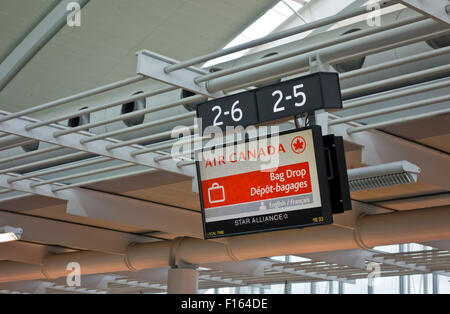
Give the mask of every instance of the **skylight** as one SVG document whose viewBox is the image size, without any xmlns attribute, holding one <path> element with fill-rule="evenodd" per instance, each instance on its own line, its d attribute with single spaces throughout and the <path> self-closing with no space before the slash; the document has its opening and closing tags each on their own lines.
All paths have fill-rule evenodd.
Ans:
<svg viewBox="0 0 450 314">
<path fill-rule="evenodd" d="M 290 17 L 294 14 L 293 10 L 297 11 L 304 5 L 292 0 L 284 0 L 279 2 L 270 9 L 227 44 L 224 49 L 254 40 L 268 35 Z M 224 62 L 238 58 L 246 54 L 250 50 L 248 49 L 241 51 L 218 58 L 209 61 L 204 64 L 203 67 L 208 67 Z M 307 3 L 312 0 L 304 0 L 303 3 Z"/>
</svg>

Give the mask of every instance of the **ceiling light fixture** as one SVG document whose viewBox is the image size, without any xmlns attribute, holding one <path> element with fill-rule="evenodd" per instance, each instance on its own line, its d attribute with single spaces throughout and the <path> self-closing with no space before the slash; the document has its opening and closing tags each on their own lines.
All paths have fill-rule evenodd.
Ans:
<svg viewBox="0 0 450 314">
<path fill-rule="evenodd" d="M 348 175 L 350 190 L 351 192 L 400 185 L 405 184 L 416 183 L 418 175 L 421 170 L 419 167 L 407 161 L 398 161 L 379 165 L 371 166 L 348 170 Z"/>
<path fill-rule="evenodd" d="M 19 240 L 21 239 L 21 236 L 23 232 L 22 228 L 16 228 L 8 226 L 3 226 L 1 227 L 0 228 L 0 243 L 9 242 Z"/>
</svg>

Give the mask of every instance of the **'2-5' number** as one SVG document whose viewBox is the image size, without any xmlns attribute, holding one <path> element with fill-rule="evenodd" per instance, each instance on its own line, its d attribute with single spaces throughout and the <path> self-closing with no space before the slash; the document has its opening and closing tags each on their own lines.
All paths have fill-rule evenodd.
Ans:
<svg viewBox="0 0 450 314">
<path fill-rule="evenodd" d="M 305 105 L 307 98 L 306 100 L 306 95 L 303 91 L 298 91 L 304 87 L 304 84 L 300 84 L 293 87 L 293 97 L 297 99 L 297 98 L 301 97 L 299 102 L 295 102 L 295 106 L 298 107 Z M 279 106 L 283 99 L 283 93 L 281 90 L 277 90 L 272 93 L 272 96 L 276 97 L 277 96 L 279 97 L 278 98 L 273 108 L 273 113 L 284 111 L 286 107 L 282 106 Z M 290 96 L 287 96 L 286 99 L 287 100 L 291 98 Z"/>
</svg>

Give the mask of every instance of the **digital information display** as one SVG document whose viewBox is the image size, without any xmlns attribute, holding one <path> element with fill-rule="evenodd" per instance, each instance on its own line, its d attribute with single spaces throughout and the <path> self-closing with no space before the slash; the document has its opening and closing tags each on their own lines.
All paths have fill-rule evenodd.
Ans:
<svg viewBox="0 0 450 314">
<path fill-rule="evenodd" d="M 215 149 L 210 156 L 204 152 L 197 159 L 197 170 L 204 227 L 205 238 L 212 238 L 317 225 L 330 224 L 332 220 L 327 170 L 324 152 L 323 140 L 320 127 L 313 126 L 281 133 L 277 137 L 261 138 Z"/>
</svg>

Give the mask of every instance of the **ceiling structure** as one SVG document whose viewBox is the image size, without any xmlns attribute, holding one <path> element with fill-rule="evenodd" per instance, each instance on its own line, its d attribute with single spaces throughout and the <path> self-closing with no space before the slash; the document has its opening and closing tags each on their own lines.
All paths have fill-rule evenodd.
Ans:
<svg viewBox="0 0 450 314">
<path fill-rule="evenodd" d="M 8 178 L 70 165 L 68 169 L 35 176 L 42 180 L 55 180 L 56 186 L 76 185 L 67 191 L 93 192 L 109 201 L 135 202 L 136 207 L 108 208 L 104 205 L 83 213 L 55 193 L 29 190 L 26 196 L 21 193 L 29 188 L 18 188 L 21 192 L 0 190 L 0 224 L 23 226 L 23 240 L 9 244 L 0 244 L 0 269 L 11 262 L 41 265 L 45 255 L 89 251 L 123 255 L 130 243 L 149 243 L 174 239 L 180 236 L 201 236 L 201 230 L 177 233 L 184 222 L 200 222 L 200 205 L 197 193 L 193 192 L 192 179 L 180 170 L 168 172 L 166 168 L 151 169 L 144 157 L 136 164 L 99 173 L 94 171 L 124 165 L 122 156 L 103 154 L 112 159 L 90 165 L 83 163 L 93 160 L 92 155 L 102 155 L 96 147 L 86 150 L 87 155 L 63 164 L 45 164 L 12 171 L 11 167 L 22 166 L 20 161 L 13 164 L 14 157 L 25 152 L 19 147 L 0 158 L 7 161 L 0 168 L 10 170 L 0 174 Z M 190 0 L 148 1 L 140 0 L 126 1 L 97 0 L 88 2 L 81 11 L 81 27 L 62 27 L 26 64 L 0 92 L 0 110 L 13 113 L 136 75 L 136 52 L 145 49 L 179 60 L 186 60 L 220 49 L 279 1 L 206 1 Z M 446 109 L 450 102 L 445 100 L 413 111 L 403 111 L 359 119 L 331 126 L 329 131 L 345 136 L 346 159 L 349 169 L 405 159 L 423 168 L 419 181 L 413 184 L 355 192 L 350 195 L 361 206 L 371 206 L 383 214 L 450 206 L 450 181 L 441 174 L 450 173 L 449 152 L 449 113 L 404 123 L 388 125 L 349 136 L 346 132 L 348 128 Z M 368 275 L 366 263 L 374 261 L 382 265 L 382 276 L 434 273 L 448 275 L 450 268 L 448 248 L 440 242 L 428 245 L 434 249 L 421 252 L 394 254 L 372 251 L 358 267 L 342 263 L 334 263 L 325 257 L 299 262 L 280 263 L 266 258 L 255 259 L 251 267 L 240 261 L 234 265 L 202 264 L 199 273 L 199 289 L 243 286 L 266 288 L 270 283 L 332 281 L 350 282 Z M 87 287 L 75 288 L 68 287 L 64 280 L 40 280 L 0 284 L 0 292 L 55 293 L 159 293 L 167 291 L 167 267 L 161 271 L 117 272 L 82 277 Z M 10 1 L 0 3 L 0 35 L 2 60 L 10 53 L 46 8 L 52 5 L 51 1 Z M 45 121 L 53 117 L 75 112 L 86 106 L 92 107 L 127 97 L 137 90 L 152 91 L 167 85 L 146 79 L 43 111 L 33 112 L 30 116 Z M 374 102 L 367 106 L 330 113 L 331 120 L 449 94 L 447 85 L 431 91 L 390 100 Z M 381 77 L 395 78 L 433 67 L 448 66 L 448 51 L 419 67 L 416 63 L 393 74 L 381 73 Z M 252 51 L 241 59 L 218 65 L 224 68 L 236 64 L 249 62 L 275 49 L 286 51 L 299 44 L 297 40 L 283 46 Z M 387 95 L 412 87 L 408 85 L 345 100 L 344 105 L 381 95 Z M 448 82 L 448 67 L 436 77 L 418 83 L 418 87 Z M 179 99 L 180 91 L 175 89 L 166 96 L 156 96 L 153 104 L 163 104 Z M 355 86 L 381 81 L 366 74 L 362 83 L 343 85 L 343 94 L 350 94 Z M 311 19 L 312 7 L 326 5 L 324 1 L 317 0 L 305 5 L 300 14 Z M 283 24 L 290 27 L 302 24 L 294 14 Z M 91 119 L 110 119 L 112 114 L 106 111 Z M 63 152 L 78 153 L 82 148 L 63 144 L 69 148 Z M 116 122 L 108 131 L 124 129 L 125 125 Z M 181 221 L 166 223 L 172 215 L 179 215 Z M 354 3 L 337 11 L 353 10 L 358 6 Z M 158 118 L 170 117 L 174 113 L 162 111 Z M 128 145 L 123 148 L 131 151 L 145 147 Z M 374 66 L 377 62 L 368 58 L 364 66 Z M 117 143 L 119 141 L 106 139 L 104 145 Z M 164 148 L 155 152 L 164 157 Z M 417 16 L 411 9 L 406 16 Z M 88 133 L 72 134 L 83 138 Z M 43 187 L 56 187 L 52 182 Z M 421 40 L 421 50 L 427 44 Z M 73 176 L 77 174 L 87 172 L 85 176 Z M 298 254 L 307 259 L 309 254 Z M 30 123 L 22 118 L 16 121 Z M 247 267 L 253 270 L 241 273 Z M 153 210 L 146 213 L 145 206 Z M 153 134 L 150 128 L 146 136 Z M 346 221 L 347 216 L 337 219 Z M 279 77 L 290 77 L 282 73 Z"/>
</svg>

